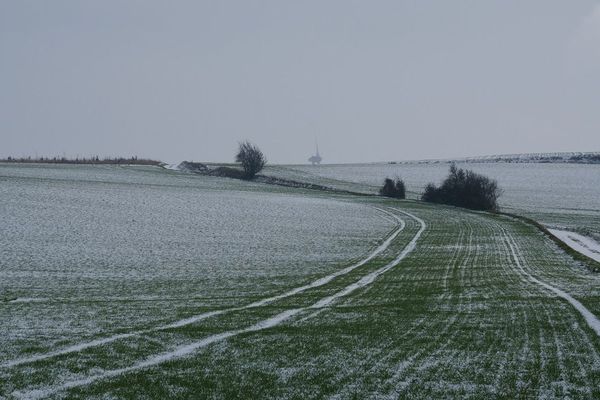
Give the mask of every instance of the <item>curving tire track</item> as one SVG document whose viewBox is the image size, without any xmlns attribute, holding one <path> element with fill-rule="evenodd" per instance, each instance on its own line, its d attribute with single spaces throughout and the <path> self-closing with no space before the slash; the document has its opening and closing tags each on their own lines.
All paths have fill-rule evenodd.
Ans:
<svg viewBox="0 0 600 400">
<path fill-rule="evenodd" d="M 564 291 L 541 280 L 536 278 L 525 270 L 520 260 L 523 257 L 511 233 L 503 232 L 511 254 L 516 265 L 524 278 L 552 292 L 557 296 L 567 301 L 581 314 L 590 328 L 595 332 L 597 336 L 600 336 L 600 320 L 588 309 L 580 302 Z"/>
<path fill-rule="evenodd" d="M 416 248 L 417 242 L 427 226 L 423 220 L 408 212 L 396 210 L 410 217 L 420 224 L 419 230 L 396 258 L 387 264 L 368 274 L 334 294 L 318 301 L 310 306 L 287 310 L 267 319 L 261 321 L 247 328 L 232 330 L 212 335 L 193 343 L 177 347 L 175 350 L 161 353 L 134 364 L 128 367 L 111 370 L 95 375 L 62 383 L 62 384 L 52 387 L 37 389 L 25 392 L 19 391 L 11 393 L 17 398 L 34 399 L 46 397 L 62 391 L 88 385 L 98 381 L 111 378 L 152 367 L 174 360 L 186 357 L 209 345 L 241 334 L 255 332 L 274 327 L 301 313 L 315 309 L 329 307 L 337 300 L 375 281 L 378 277 L 397 265 Z"/>
<path fill-rule="evenodd" d="M 396 215 L 386 210 L 376 207 L 372 207 L 391 218 L 396 222 L 397 226 L 381 245 L 380 245 L 366 257 L 359 261 L 347 267 L 320 278 L 308 284 L 297 287 L 281 294 L 260 300 L 243 306 L 211 311 L 199 314 L 164 325 L 153 328 L 119 334 L 73 345 L 57 350 L 42 354 L 16 359 L 0 364 L 0 368 L 10 368 L 73 353 L 100 346 L 120 340 L 139 336 L 144 334 L 176 328 L 182 327 L 213 317 L 223 315 L 228 313 L 260 307 L 303 292 L 307 290 L 322 286 L 330 282 L 337 277 L 347 274 L 356 269 L 366 264 L 387 249 L 392 242 L 404 229 L 406 225 L 405 221 Z"/>
</svg>

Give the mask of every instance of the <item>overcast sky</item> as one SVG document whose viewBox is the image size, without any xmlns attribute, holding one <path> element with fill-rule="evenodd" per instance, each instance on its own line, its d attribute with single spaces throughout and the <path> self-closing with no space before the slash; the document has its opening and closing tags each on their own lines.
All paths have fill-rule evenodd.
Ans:
<svg viewBox="0 0 600 400">
<path fill-rule="evenodd" d="M 358 162 L 453 157 L 507 153 L 600 150 L 600 0 L 486 1 L 280 1 L 123 1 L 48 1 L 0 0 L 0 155 L 136 155 L 168 160 L 231 161 L 239 139 L 255 141 L 273 163 L 303 163 L 312 154 L 316 137 L 325 162 Z"/>
</svg>

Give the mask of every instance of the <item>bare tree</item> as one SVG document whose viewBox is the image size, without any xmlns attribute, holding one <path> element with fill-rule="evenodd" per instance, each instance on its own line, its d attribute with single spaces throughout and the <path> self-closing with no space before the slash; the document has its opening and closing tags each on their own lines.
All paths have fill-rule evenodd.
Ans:
<svg viewBox="0 0 600 400">
<path fill-rule="evenodd" d="M 235 157 L 235 161 L 241 163 L 244 171 L 244 179 L 253 179 L 257 173 L 263 169 L 267 161 L 261 150 L 255 145 L 248 141 L 244 141 L 239 144 L 238 152 Z"/>
</svg>

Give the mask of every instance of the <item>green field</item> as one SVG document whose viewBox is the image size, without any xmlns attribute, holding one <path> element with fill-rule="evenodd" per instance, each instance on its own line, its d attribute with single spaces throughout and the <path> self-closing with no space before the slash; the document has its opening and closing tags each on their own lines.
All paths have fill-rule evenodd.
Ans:
<svg viewBox="0 0 600 400">
<path fill-rule="evenodd" d="M 5 222 L 0 238 L 0 334 L 0 398 L 212 398 L 362 399 L 367 398 L 600 398 L 600 276 L 573 259 L 534 226 L 508 217 L 410 201 L 394 201 L 372 196 L 340 195 L 180 174 L 151 167 L 0 167 L 1 216 Z"/>
</svg>

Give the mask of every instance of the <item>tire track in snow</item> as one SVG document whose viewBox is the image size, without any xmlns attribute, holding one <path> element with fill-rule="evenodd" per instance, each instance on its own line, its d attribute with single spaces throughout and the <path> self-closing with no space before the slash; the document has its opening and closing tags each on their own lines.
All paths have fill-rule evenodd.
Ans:
<svg viewBox="0 0 600 400">
<path fill-rule="evenodd" d="M 426 227 L 425 221 L 413 215 L 403 211 L 400 211 L 413 218 L 421 225 L 418 231 L 410 242 L 396 258 L 385 266 L 378 269 L 366 275 L 358 281 L 353 284 L 351 284 L 342 290 L 332 295 L 320 300 L 308 308 L 312 309 L 326 307 L 339 298 L 345 296 L 350 293 L 359 288 L 366 286 L 374 281 L 378 277 L 389 270 L 394 267 L 411 252 L 415 249 L 417 241 Z"/>
<path fill-rule="evenodd" d="M 353 389 L 364 383 L 365 378 L 377 374 L 383 375 L 389 371 L 393 371 L 393 375 L 382 381 L 380 387 L 395 386 L 404 372 L 412 367 L 419 358 L 433 351 L 437 343 L 432 341 L 411 354 L 409 350 L 404 356 L 399 356 L 399 350 L 379 349 L 379 354 L 385 352 L 386 354 L 379 357 L 361 377 L 357 379 L 359 383 L 355 382 L 345 385 L 332 397 L 336 399 L 349 397 Z M 467 247 L 468 253 L 461 263 L 461 251 L 465 248 L 462 244 L 464 239 L 463 228 L 459 221 L 454 222 L 459 228 L 459 233 L 451 238 L 449 244 L 444 243 L 436 245 L 441 248 L 452 248 L 448 257 L 445 268 L 438 270 L 427 276 L 432 277 L 439 271 L 440 288 L 442 292 L 438 299 L 445 304 L 449 303 L 454 296 L 448 289 L 447 285 L 449 270 L 455 267 L 462 268 L 470 258 L 471 247 Z M 420 337 L 431 328 L 431 324 L 424 327 L 424 322 L 428 319 L 424 317 L 415 325 L 395 338 L 398 340 L 408 337 L 403 342 L 403 346 L 410 348 L 414 341 L 414 337 Z M 435 335 L 441 337 L 452 331 L 457 332 L 454 327 L 458 319 L 456 316 L 452 316 Z M 471 241 L 472 231 L 469 237 L 469 244 Z M 398 280 L 402 281 L 403 276 L 399 276 Z M 470 225 L 466 224 L 467 228 L 470 229 Z M 390 398 L 395 397 L 388 393 Z M 390 389 L 390 393 L 396 390 Z"/>
<path fill-rule="evenodd" d="M 434 349 L 438 342 L 431 341 L 423 346 L 415 345 L 415 339 L 419 339 L 427 332 L 431 330 L 431 318 L 424 317 L 415 325 L 395 338 L 399 340 L 408 337 L 402 341 L 403 349 L 383 348 L 379 350 L 379 354 L 386 353 L 380 357 L 358 379 L 358 387 L 373 375 L 380 376 L 381 382 L 377 390 L 383 390 L 383 388 L 390 387 L 385 395 L 379 391 L 372 392 L 368 397 L 397 398 L 397 394 L 393 395 L 394 389 L 401 376 L 421 357 Z M 461 250 L 462 232 L 462 226 L 457 224 L 460 228 L 458 235 L 444 235 L 444 242 L 434 245 L 442 249 L 450 249 L 446 258 L 446 267 L 427 271 L 428 279 L 435 276 L 436 280 L 435 285 L 440 287 L 442 294 L 435 299 L 447 304 L 454 295 L 446 293 L 445 284 L 446 274 L 451 265 L 457 262 Z M 436 337 L 442 337 L 451 331 L 459 331 L 454 329 L 457 320 L 457 316 L 452 316 L 442 324 L 442 328 L 436 331 Z M 336 393 L 335 398 L 345 398 L 350 396 L 348 389 L 352 385 L 347 385 Z M 407 271 L 397 277 L 397 281 L 402 281 L 406 278 Z M 410 276 L 414 278 L 414 271 L 411 271 Z M 429 321 L 425 327 L 426 320 Z M 413 335 L 407 336 L 415 331 Z"/>
<path fill-rule="evenodd" d="M 287 310 L 272 317 L 259 322 L 247 328 L 228 331 L 206 337 L 199 341 L 186 345 L 181 346 L 172 351 L 161 353 L 128 367 L 111 370 L 92 376 L 66 382 L 54 387 L 35 389 L 27 392 L 16 391 L 11 394 L 17 398 L 34 399 L 46 397 L 62 391 L 88 385 L 95 382 L 152 367 L 167 362 L 188 356 L 200 349 L 219 341 L 242 334 L 260 331 L 277 326 L 294 316 L 306 311 L 318 308 L 329 307 L 334 301 L 370 284 L 378 277 L 397 265 L 416 248 L 417 241 L 427 226 L 423 220 L 408 212 L 396 210 L 412 218 L 420 224 L 419 230 L 396 258 L 384 266 L 366 275 L 356 282 L 347 286 L 333 295 L 323 298 L 310 306 Z"/>
<path fill-rule="evenodd" d="M 469 317 L 468 313 L 460 312 L 451 316 L 436 336 L 437 340 L 432 342 L 424 348 L 414 353 L 398 365 L 392 378 L 387 381 L 394 387 L 386 394 L 393 398 L 405 396 L 408 389 L 413 383 L 421 380 L 425 376 L 425 372 L 436 367 L 441 363 L 449 361 L 444 355 L 450 345 L 455 342 L 462 330 L 454 327 L 464 326 L 465 322 Z M 458 224 L 461 233 L 457 238 L 455 246 L 458 250 L 453 253 L 451 258 L 448 262 L 448 267 L 442 278 L 445 294 L 439 299 L 450 305 L 452 300 L 458 301 L 454 306 L 457 310 L 464 309 L 465 299 L 462 295 L 449 290 L 448 279 L 450 272 L 466 268 L 472 262 L 471 260 L 477 252 L 473 252 L 472 246 L 473 230 L 470 222 L 466 221 L 463 226 Z M 454 276 L 454 272 L 452 272 L 452 281 L 457 281 L 461 286 L 465 284 L 464 280 Z"/>
<path fill-rule="evenodd" d="M 559 316 L 550 314 L 558 311 L 557 307 L 552 307 L 548 304 L 544 303 L 542 307 L 546 318 L 540 318 L 539 313 L 534 314 L 535 318 L 539 323 L 543 322 L 551 328 L 551 337 L 546 340 L 540 328 L 538 343 L 542 347 L 552 347 L 555 355 L 553 359 L 558 365 L 559 380 L 552 382 L 552 387 L 562 389 L 561 397 L 571 396 L 576 393 L 590 395 L 590 388 L 589 371 L 584 366 L 580 358 L 570 361 L 576 363 L 579 368 L 579 376 L 572 375 L 572 368 L 566 366 L 566 354 L 572 354 L 576 352 L 584 352 L 590 356 L 597 365 L 599 358 L 598 353 L 590 340 L 590 335 L 582 329 L 582 325 L 573 315 L 573 327 L 579 331 L 579 335 L 567 335 L 568 341 L 559 338 L 556 322 Z M 534 277 L 525 270 L 531 268 L 526 261 L 523 251 L 519 248 L 513 235 L 505 229 L 501 228 L 504 242 L 509 254 L 516 262 L 522 279 L 529 284 L 533 282 L 538 284 L 541 291 L 545 292 L 551 286 L 560 291 L 565 292 Z M 546 357 L 547 352 L 543 350 L 541 354 L 542 370 L 548 361 Z M 576 381 L 584 381 L 584 385 L 577 386 Z M 574 306 L 571 302 L 567 300 L 570 306 Z M 540 286 L 538 281 L 545 284 Z M 578 347 L 578 350 L 572 350 Z M 574 307 L 577 311 L 582 312 Z"/>
<path fill-rule="evenodd" d="M 398 398 L 393 394 L 396 383 L 400 378 L 419 358 L 433 350 L 438 342 L 430 341 L 422 346 L 416 346 L 415 341 L 431 330 L 431 319 L 424 316 L 414 326 L 398 335 L 394 335 L 395 340 L 402 340 L 402 348 L 387 347 L 379 348 L 376 354 L 369 357 L 374 361 L 366 360 L 370 365 L 364 364 L 365 372 L 355 378 L 353 382 L 345 385 L 336 392 L 331 399 L 337 399 L 351 397 L 352 390 L 363 385 L 375 375 L 380 381 L 377 390 L 364 397 Z M 442 243 L 436 243 L 435 247 L 449 251 L 444 260 L 447 265 L 427 271 L 424 275 L 416 276 L 414 269 L 409 272 L 405 269 L 398 271 L 395 280 L 402 282 L 408 277 L 415 279 L 429 279 L 435 277 L 436 281 L 435 285 L 440 287 L 442 294 L 435 298 L 445 303 L 453 297 L 451 293 L 446 295 L 443 282 L 450 265 L 458 262 L 462 239 L 462 225 L 458 225 L 458 221 L 452 221 L 459 226 L 459 232 L 455 235 L 444 235 Z M 455 315 L 444 321 L 440 329 L 436 331 L 436 337 L 444 336 L 449 332 L 453 331 L 457 320 Z"/>
<path fill-rule="evenodd" d="M 528 280 L 541 286 L 567 301 L 582 315 L 590 328 L 595 331 L 596 335 L 600 337 L 600 320 L 580 302 L 564 291 L 545 282 L 534 277 L 525 270 L 519 259 L 516 249 L 518 247 L 511 234 L 504 232 L 505 236 L 513 258 L 517 266 L 521 272 Z"/>
<path fill-rule="evenodd" d="M 445 272 L 443 276 L 443 293 L 441 296 L 442 298 L 447 297 L 451 297 L 448 292 L 449 292 L 448 283 L 448 279 L 458 260 L 458 258 L 462 248 L 462 244 L 464 236 L 464 231 L 460 226 L 460 221 L 457 221 L 456 224 L 459 228 L 459 233 L 455 244 L 454 249 L 449 261 L 446 265 Z"/>
<path fill-rule="evenodd" d="M 406 225 L 404 220 L 396 215 L 381 208 L 373 207 L 375 209 L 392 218 L 397 224 L 397 228 L 388 236 L 386 240 L 373 251 L 365 258 L 347 267 L 325 276 L 305 285 L 294 288 L 281 294 L 260 300 L 243 306 L 211 311 L 199 314 L 164 325 L 153 328 L 124 333 L 77 344 L 46 353 L 17 359 L 0 364 L 0 368 L 10 368 L 25 364 L 31 363 L 85 350 L 91 348 L 101 346 L 118 340 L 136 337 L 153 332 L 177 328 L 189 325 L 202 320 L 232 312 L 241 311 L 253 308 L 257 308 L 326 284 L 338 277 L 349 273 L 355 269 L 364 265 L 386 250 L 394 239 L 403 231 Z"/>
</svg>

